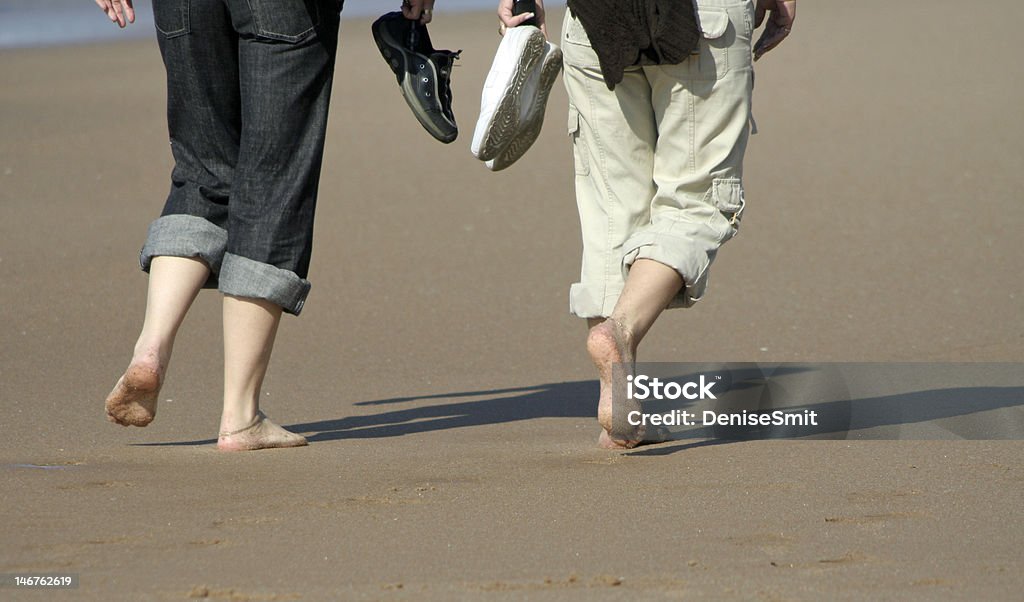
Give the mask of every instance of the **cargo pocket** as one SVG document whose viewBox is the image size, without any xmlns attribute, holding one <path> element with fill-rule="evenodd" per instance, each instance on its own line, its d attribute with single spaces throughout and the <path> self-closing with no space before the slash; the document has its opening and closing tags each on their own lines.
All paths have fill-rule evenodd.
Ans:
<svg viewBox="0 0 1024 602">
<path fill-rule="evenodd" d="M 320 20 L 319 0 L 247 0 L 253 15 L 256 31 L 259 36 L 270 39 L 292 43 L 298 43 L 313 35 Z"/>
<path fill-rule="evenodd" d="M 155 29 L 166 38 L 172 38 L 188 34 L 190 30 L 189 9 L 190 0 L 154 0 L 153 7 Z"/>
<path fill-rule="evenodd" d="M 570 104 L 568 118 L 568 133 L 571 139 L 573 147 L 574 162 L 576 175 L 585 176 L 590 172 L 587 142 L 581 137 L 581 118 L 578 109 Z"/>
<path fill-rule="evenodd" d="M 730 34 L 730 21 L 728 12 L 723 9 L 698 7 L 698 16 L 702 37 L 699 44 L 699 70 L 701 78 L 713 80 L 722 79 L 728 72 L 730 67 L 729 58 L 729 51 L 734 33 Z"/>
<path fill-rule="evenodd" d="M 741 180 L 737 178 L 722 178 L 713 180 L 712 187 L 704 198 L 717 209 L 718 213 L 711 216 L 711 226 L 721 228 L 722 240 L 730 238 L 737 234 L 740 223 L 745 206 L 745 202 Z"/>
</svg>

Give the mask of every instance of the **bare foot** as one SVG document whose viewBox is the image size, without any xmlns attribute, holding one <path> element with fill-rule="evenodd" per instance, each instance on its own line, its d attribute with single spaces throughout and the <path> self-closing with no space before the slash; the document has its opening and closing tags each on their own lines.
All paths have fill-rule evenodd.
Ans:
<svg viewBox="0 0 1024 602">
<path fill-rule="evenodd" d="M 605 431 L 599 441 L 600 447 L 623 448 L 633 448 L 643 440 L 644 428 L 630 425 L 627 419 L 629 412 L 642 409 L 638 401 L 627 398 L 625 386 L 627 375 L 632 372 L 635 352 L 632 336 L 617 320 L 610 318 L 590 329 L 587 341 L 587 349 L 599 373 L 600 383 L 600 394 L 598 410 L 598 420 Z"/>
<path fill-rule="evenodd" d="M 274 448 L 296 447 L 308 445 L 307 440 L 302 436 L 288 431 L 266 418 L 267 417 L 260 411 L 249 426 L 233 431 L 220 433 L 217 446 L 220 451 L 247 451 Z"/>
<path fill-rule="evenodd" d="M 647 427 L 643 433 L 641 441 L 633 440 L 616 440 L 611 437 L 607 431 L 602 430 L 598 440 L 599 448 L 615 450 L 630 449 L 638 446 L 661 443 L 665 442 L 671 439 L 671 433 L 666 429 L 662 427 Z"/>
<path fill-rule="evenodd" d="M 612 439 L 607 430 L 602 430 L 599 436 L 598 443 L 598 447 L 605 449 L 617 450 L 630 449 L 640 444 L 640 441 L 617 440 Z"/>
<path fill-rule="evenodd" d="M 158 362 L 134 361 L 122 376 L 106 399 L 105 406 L 108 420 L 124 426 L 147 426 L 155 417 L 159 392 L 162 382 L 162 375 Z"/>
</svg>

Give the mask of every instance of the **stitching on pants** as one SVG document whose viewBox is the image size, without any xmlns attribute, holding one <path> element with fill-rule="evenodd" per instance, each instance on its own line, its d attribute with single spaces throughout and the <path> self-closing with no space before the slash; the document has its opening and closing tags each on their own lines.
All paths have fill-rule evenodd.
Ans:
<svg viewBox="0 0 1024 602">
<path fill-rule="evenodd" d="M 687 100 L 689 133 L 690 143 L 690 171 L 696 173 L 696 157 L 697 153 L 696 142 L 696 128 L 695 101 L 693 93 L 684 87 L 684 91 Z"/>
<path fill-rule="evenodd" d="M 185 0 L 182 7 L 177 7 L 183 12 L 182 27 L 179 28 L 172 31 L 166 31 L 160 28 L 158 23 L 156 23 L 156 29 L 166 37 L 171 38 L 190 33 L 191 32 L 190 21 L 190 0 Z M 154 14 L 154 21 L 156 22 L 155 12 Z"/>
<path fill-rule="evenodd" d="M 248 6 L 252 15 L 257 32 L 262 35 L 274 39 L 291 42 L 297 42 L 315 30 L 320 21 L 320 8 L 318 3 L 313 3 L 314 14 L 311 18 L 311 27 L 297 34 L 288 34 L 272 31 L 261 25 L 257 12 L 254 8 L 251 0 L 245 0 Z"/>
<path fill-rule="evenodd" d="M 611 208 L 613 194 L 607 176 L 605 155 L 603 146 L 595 128 L 587 124 L 594 144 L 587 144 L 588 153 L 596 146 L 599 164 L 596 174 L 592 167 L 589 176 L 592 182 L 595 175 L 599 175 L 607 206 L 605 211 L 606 215 L 606 233 L 602 285 L 602 313 L 604 309 L 604 300 L 607 296 L 608 277 L 613 266 L 612 257 L 612 244 L 614 236 L 613 215 Z M 594 119 L 598 119 L 595 95 L 592 90 L 592 85 L 589 78 L 583 77 L 582 81 L 590 108 L 590 113 Z M 581 123 L 579 134 L 583 135 L 583 128 Z M 586 123 L 581 114 L 581 122 Z"/>
</svg>

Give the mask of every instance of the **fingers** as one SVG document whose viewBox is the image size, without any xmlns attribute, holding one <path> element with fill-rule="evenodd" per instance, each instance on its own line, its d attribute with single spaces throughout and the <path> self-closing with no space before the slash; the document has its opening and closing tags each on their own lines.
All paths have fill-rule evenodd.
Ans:
<svg viewBox="0 0 1024 602">
<path fill-rule="evenodd" d="M 110 18 L 117 23 L 119 27 L 124 28 L 126 25 L 126 21 L 123 0 L 111 0 L 113 16 Z M 107 15 L 111 15 L 109 11 Z"/>
<path fill-rule="evenodd" d="M 521 25 L 525 22 L 534 17 L 535 13 L 522 13 L 522 14 L 513 16 L 509 15 L 507 19 L 502 19 L 502 23 L 507 28 L 515 27 Z"/>
<path fill-rule="evenodd" d="M 433 12 L 434 0 L 424 0 L 420 17 L 419 22 L 424 25 L 432 21 Z"/>
<path fill-rule="evenodd" d="M 418 21 L 422 18 L 422 13 L 424 5 L 424 0 L 403 0 L 402 6 L 401 8 L 403 15 L 406 19 Z"/>
<path fill-rule="evenodd" d="M 513 8 L 513 0 L 500 0 L 497 10 L 499 21 L 503 27 L 510 27 L 509 21 L 513 18 L 512 12 Z M 501 29 L 501 30 L 503 34 L 503 29 Z"/>
<path fill-rule="evenodd" d="M 111 21 L 116 24 L 117 22 L 117 16 L 111 3 L 111 0 L 96 0 L 96 4 L 103 10 Z"/>
<path fill-rule="evenodd" d="M 503 20 L 499 23 L 498 32 L 502 37 L 509 28 L 518 26 L 530 19 L 533 15 L 533 13 L 524 13 L 514 16 L 510 16 L 507 20 Z M 546 37 L 546 30 L 543 25 L 540 28 Z"/>
<path fill-rule="evenodd" d="M 770 23 L 754 47 L 754 60 L 757 61 L 766 53 L 775 48 L 783 39 Z"/>
<path fill-rule="evenodd" d="M 503 35 L 508 28 L 519 26 L 531 19 L 535 19 L 538 27 L 544 34 L 547 38 L 544 9 L 541 1 L 536 2 L 536 12 L 528 12 L 517 15 L 513 15 L 513 0 L 501 0 L 498 7 L 499 27 L 499 34 Z"/>
<path fill-rule="evenodd" d="M 517 26 L 532 16 L 532 13 L 525 13 L 518 15 L 513 15 L 512 10 L 512 0 L 504 0 L 499 4 L 498 11 L 498 18 L 504 29 Z"/>
<path fill-rule="evenodd" d="M 133 4 L 133 0 L 95 0 L 95 2 L 107 15 L 111 22 L 116 24 L 123 29 L 127 23 L 134 23 L 135 19 L 135 14 Z"/>
<path fill-rule="evenodd" d="M 405 18 L 410 20 L 417 21 L 424 25 L 432 21 L 434 0 L 403 0 L 401 10 Z"/>
<path fill-rule="evenodd" d="M 759 60 L 762 56 L 776 47 L 789 35 L 790 31 L 789 27 L 781 27 L 770 21 L 763 34 L 755 46 L 754 51 L 754 61 Z"/>
<path fill-rule="evenodd" d="M 796 0 L 766 0 L 769 4 L 771 15 L 760 38 L 754 46 L 754 61 L 759 60 L 762 56 L 776 47 L 790 34 L 796 17 Z M 761 10 L 762 3 L 760 1 L 757 8 Z"/>
</svg>

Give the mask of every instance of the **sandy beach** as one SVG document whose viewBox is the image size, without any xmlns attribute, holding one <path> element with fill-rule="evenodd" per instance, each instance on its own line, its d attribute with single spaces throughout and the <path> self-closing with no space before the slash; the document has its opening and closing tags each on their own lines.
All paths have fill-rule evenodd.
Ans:
<svg viewBox="0 0 1024 602">
<path fill-rule="evenodd" d="M 180 333 L 155 423 L 144 429 L 124 429 L 104 420 L 103 400 L 126 365 L 142 319 L 146 279 L 136 260 L 148 223 L 158 215 L 170 183 L 163 72 L 155 40 L 0 52 L 0 505 L 0 573 L 76 572 L 78 590 L 0 590 L 3 600 L 701 600 L 1017 600 L 1024 586 L 1023 441 L 685 441 L 614 453 L 596 448 L 597 379 L 584 348 L 585 326 L 567 313 L 568 286 L 578 277 L 580 245 L 563 86 L 556 84 L 541 137 L 520 164 L 491 174 L 468 152 L 482 84 L 498 41 L 492 13 L 445 14 L 442 0 L 430 32 L 436 47 L 464 50 L 453 80 L 460 139 L 444 147 L 415 122 L 370 38 L 369 19 L 344 19 L 317 219 L 310 295 L 302 317 L 284 319 L 264 389 L 263 407 L 277 422 L 310 438 L 310 447 L 248 454 L 219 454 L 214 448 L 221 396 L 221 296 L 204 291 Z M 670 362 L 1024 362 L 1024 203 L 1024 65 L 1019 61 L 1022 3 L 998 0 L 964 6 L 951 0 L 892 2 L 802 2 L 793 37 L 757 64 L 754 112 L 760 131 L 750 142 L 744 179 L 748 204 L 741 234 L 717 257 L 707 297 L 692 309 L 666 312 L 643 345 L 641 360 Z M 549 30 L 557 35 L 563 13 L 551 10 Z"/>
</svg>

